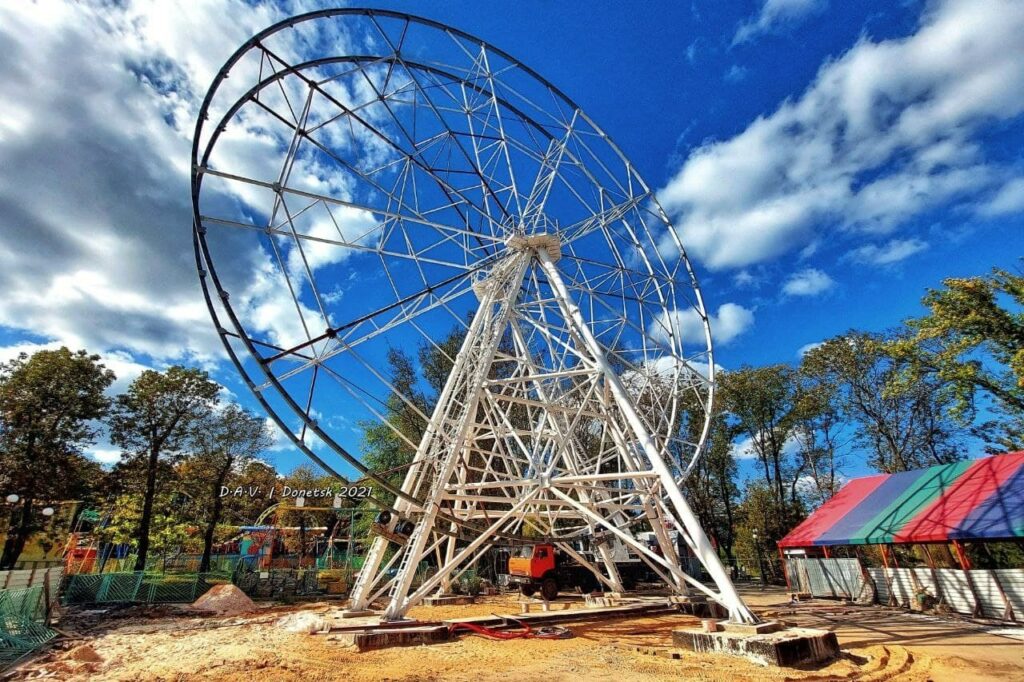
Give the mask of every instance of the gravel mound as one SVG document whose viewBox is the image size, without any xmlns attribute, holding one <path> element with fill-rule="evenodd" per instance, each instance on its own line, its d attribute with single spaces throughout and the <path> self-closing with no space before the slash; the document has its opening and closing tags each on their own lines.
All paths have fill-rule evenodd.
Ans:
<svg viewBox="0 0 1024 682">
<path fill-rule="evenodd" d="M 221 584 L 213 587 L 190 606 L 191 610 L 215 613 L 219 615 L 238 615 L 256 610 L 256 605 L 247 595 L 234 585 L 230 584 Z"/>
</svg>

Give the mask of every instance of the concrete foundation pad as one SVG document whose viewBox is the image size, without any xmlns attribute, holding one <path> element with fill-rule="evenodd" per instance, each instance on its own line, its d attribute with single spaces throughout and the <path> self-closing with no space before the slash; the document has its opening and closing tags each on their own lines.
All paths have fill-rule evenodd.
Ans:
<svg viewBox="0 0 1024 682">
<path fill-rule="evenodd" d="M 735 632 L 707 632 L 693 629 L 677 630 L 672 633 L 673 642 L 676 646 L 700 653 L 721 653 L 740 656 L 762 665 L 791 666 L 810 663 L 820 663 L 838 656 L 840 652 L 835 632 L 803 628 L 788 628 L 761 634 L 743 634 Z"/>
<path fill-rule="evenodd" d="M 329 639 L 354 647 L 360 651 L 390 647 L 430 644 L 448 641 L 450 637 L 448 626 L 430 626 L 377 629 L 335 634 L 331 635 Z"/>
<path fill-rule="evenodd" d="M 356 618 L 376 615 L 372 610 L 344 610 L 337 613 L 337 616 L 341 618 Z"/>
<path fill-rule="evenodd" d="M 447 595 L 443 596 L 428 597 L 424 599 L 424 606 L 445 606 L 475 604 L 475 597 L 467 595 Z"/>
<path fill-rule="evenodd" d="M 725 621 L 721 623 L 722 628 L 725 632 L 743 635 L 758 635 L 776 632 L 784 628 L 778 621 L 768 621 L 752 624 Z"/>
</svg>

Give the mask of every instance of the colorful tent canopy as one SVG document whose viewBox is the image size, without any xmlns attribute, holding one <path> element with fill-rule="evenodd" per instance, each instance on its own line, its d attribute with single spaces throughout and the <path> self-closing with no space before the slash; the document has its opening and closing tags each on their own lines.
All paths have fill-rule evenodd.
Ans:
<svg viewBox="0 0 1024 682">
<path fill-rule="evenodd" d="M 1024 451 L 893 474 L 880 474 L 853 480 L 778 543 L 782 548 L 869 544 L 944 542 L 951 540 L 988 540 L 1024 538 Z"/>
</svg>

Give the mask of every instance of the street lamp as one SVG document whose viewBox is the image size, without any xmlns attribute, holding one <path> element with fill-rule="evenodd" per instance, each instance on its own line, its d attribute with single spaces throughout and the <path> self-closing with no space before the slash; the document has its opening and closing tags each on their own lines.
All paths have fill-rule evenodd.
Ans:
<svg viewBox="0 0 1024 682">
<path fill-rule="evenodd" d="M 21 499 L 18 495 L 14 493 L 7 495 L 5 499 L 7 503 L 11 504 L 15 504 Z"/>
<path fill-rule="evenodd" d="M 764 590 L 766 586 L 766 579 L 763 560 L 759 542 L 759 537 L 758 532 L 755 528 L 752 533 L 759 570 L 761 590 Z"/>
<path fill-rule="evenodd" d="M 46 517 L 50 517 L 54 515 L 55 511 L 53 508 L 48 506 L 48 507 L 43 508 L 41 511 L 42 515 Z"/>
</svg>

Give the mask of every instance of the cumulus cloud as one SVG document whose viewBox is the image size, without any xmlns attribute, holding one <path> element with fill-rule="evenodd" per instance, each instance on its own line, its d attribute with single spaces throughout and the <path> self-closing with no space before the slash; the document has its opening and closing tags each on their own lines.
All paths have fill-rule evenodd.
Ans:
<svg viewBox="0 0 1024 682">
<path fill-rule="evenodd" d="M 806 245 L 825 230 L 841 230 L 855 234 L 888 234 L 923 211 L 959 200 L 973 199 L 1004 181 L 1008 171 L 986 157 L 980 141 L 988 126 L 1020 116 L 1024 106 L 1024 5 L 1007 0 L 951 0 L 930 6 L 915 33 L 905 38 L 875 41 L 865 37 L 846 53 L 825 63 L 804 93 L 760 117 L 732 139 L 710 142 L 696 149 L 658 195 L 691 253 L 712 269 L 735 268 L 772 259 Z"/>
<path fill-rule="evenodd" d="M 836 284 L 829 275 L 819 269 L 807 268 L 790 276 L 783 285 L 783 293 L 790 296 L 814 296 L 829 290 Z"/>
<path fill-rule="evenodd" d="M 667 343 L 671 329 L 676 337 L 680 336 L 684 341 L 698 339 L 703 343 L 704 335 L 703 319 L 695 309 L 689 308 L 662 313 L 652 324 L 649 332 L 656 341 Z M 754 322 L 754 315 L 752 311 L 740 305 L 729 302 L 721 305 L 716 313 L 708 316 L 713 342 L 727 344 L 750 328 Z"/>
<path fill-rule="evenodd" d="M 899 262 L 928 248 L 928 244 L 922 240 L 914 238 L 908 239 L 894 239 L 880 245 L 876 244 L 868 244 L 853 250 L 848 254 L 848 258 L 856 262 L 878 265 L 888 265 Z"/>
<path fill-rule="evenodd" d="M 758 14 L 746 20 L 739 25 L 733 40 L 733 45 L 750 41 L 761 35 L 773 32 L 785 25 L 793 25 L 814 14 L 822 12 L 828 5 L 827 0 L 764 0 L 760 10 Z"/>
<path fill-rule="evenodd" d="M 986 203 L 980 207 L 979 212 L 982 216 L 991 217 L 1024 212 L 1024 178 L 1016 178 L 1009 181 Z"/>
<path fill-rule="evenodd" d="M 0 8 L 0 99 L 6 104 L 0 127 L 0 167 L 18 170 L 0 175 L 0 224 L 7 247 L 0 252 L 0 324 L 94 351 L 120 350 L 161 359 L 214 356 L 220 350 L 200 293 L 192 257 L 188 176 L 191 129 L 201 93 L 237 44 L 278 17 L 281 9 L 240 3 L 7 3 Z"/>
</svg>

